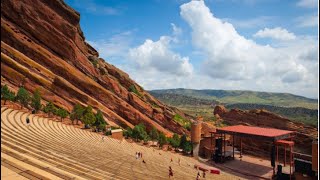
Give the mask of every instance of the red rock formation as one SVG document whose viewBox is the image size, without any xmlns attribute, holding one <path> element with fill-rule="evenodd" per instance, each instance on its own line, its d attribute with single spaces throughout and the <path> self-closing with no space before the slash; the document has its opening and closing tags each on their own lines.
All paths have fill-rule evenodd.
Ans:
<svg viewBox="0 0 320 180">
<path fill-rule="evenodd" d="M 265 110 L 258 110 L 256 109 L 248 111 L 244 111 L 237 109 L 232 109 L 229 111 L 221 106 L 217 106 L 214 110 L 214 114 L 218 114 L 226 123 L 232 125 L 236 125 L 240 124 L 247 125 L 263 127 L 268 127 L 296 131 L 296 137 L 294 138 L 295 144 L 295 149 L 293 150 L 304 153 L 311 154 L 311 150 L 312 144 L 313 139 L 317 137 L 318 131 L 316 128 L 299 123 L 290 121 L 290 120 L 270 112 Z M 248 145 L 244 148 L 248 151 L 253 154 L 257 154 L 261 153 L 269 156 L 270 152 L 269 150 L 270 146 L 264 142 L 262 142 L 250 139 L 248 139 L 243 142 Z"/>
<path fill-rule="evenodd" d="M 153 126 L 170 136 L 172 132 L 183 133 L 188 133 L 183 127 L 172 120 L 173 114 L 178 113 L 183 116 L 185 115 L 181 112 L 166 106 L 153 97 L 132 80 L 130 79 L 129 75 L 98 57 L 99 53 L 86 42 L 79 25 L 80 15 L 61 0 L 52 0 L 48 1 L 40 0 L 11 0 L 1 2 L 1 83 L 7 84 L 16 89 L 20 86 L 25 86 L 25 88 L 31 92 L 38 88 L 45 100 L 52 101 L 57 105 L 70 111 L 75 103 L 80 103 L 84 105 L 90 105 L 95 109 L 99 109 L 104 113 L 108 120 L 112 121 L 123 127 L 127 126 L 132 127 L 142 121 L 149 130 Z M 128 91 L 131 85 L 135 86 L 140 96 Z"/>
</svg>

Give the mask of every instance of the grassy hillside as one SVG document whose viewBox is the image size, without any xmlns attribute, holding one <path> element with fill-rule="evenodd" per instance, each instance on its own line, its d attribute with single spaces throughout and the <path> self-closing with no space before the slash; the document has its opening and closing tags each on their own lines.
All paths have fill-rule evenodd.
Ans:
<svg viewBox="0 0 320 180">
<path fill-rule="evenodd" d="M 235 108 L 244 110 L 255 109 L 264 109 L 287 118 L 293 121 L 300 122 L 310 125 L 317 126 L 318 120 L 318 108 L 317 100 L 294 95 L 291 94 L 281 93 L 254 92 L 250 91 L 235 91 L 213 90 L 201 90 L 179 89 L 171 89 L 169 90 L 158 90 L 150 91 L 150 93 L 163 102 L 169 105 L 174 106 L 193 116 L 202 116 L 209 121 L 215 121 L 213 114 L 213 107 L 218 104 L 224 104 L 228 109 Z"/>
<path fill-rule="evenodd" d="M 281 107 L 301 107 L 311 109 L 318 109 L 318 100 L 295 95 L 287 93 L 280 93 L 258 92 L 253 91 L 219 90 L 203 90 L 181 89 L 169 89 L 167 90 L 154 90 L 149 92 L 155 96 L 161 96 L 161 94 L 174 94 L 187 96 L 199 99 L 212 100 L 218 101 L 222 103 L 229 104 L 241 103 L 258 104 L 269 105 Z"/>
</svg>

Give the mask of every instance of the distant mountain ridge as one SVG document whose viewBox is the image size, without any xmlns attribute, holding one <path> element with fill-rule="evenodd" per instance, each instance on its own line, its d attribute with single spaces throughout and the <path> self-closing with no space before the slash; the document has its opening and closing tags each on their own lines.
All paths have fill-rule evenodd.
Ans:
<svg viewBox="0 0 320 180">
<path fill-rule="evenodd" d="M 154 90 L 148 91 L 153 95 L 161 99 L 160 96 L 164 94 L 173 94 L 187 96 L 200 99 L 211 100 L 219 101 L 220 103 L 229 104 L 243 103 L 252 104 L 256 104 L 269 105 L 281 107 L 301 107 L 311 109 L 318 109 L 318 100 L 292 94 L 286 93 L 281 93 L 261 92 L 253 91 L 231 90 L 210 90 L 206 89 L 204 90 L 200 90 L 186 89 L 180 88 L 178 89 L 172 89 Z"/>
</svg>

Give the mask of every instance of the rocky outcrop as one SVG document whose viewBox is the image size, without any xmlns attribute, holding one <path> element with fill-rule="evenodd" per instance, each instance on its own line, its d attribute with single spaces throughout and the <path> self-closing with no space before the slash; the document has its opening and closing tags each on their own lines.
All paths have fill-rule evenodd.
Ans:
<svg viewBox="0 0 320 180">
<path fill-rule="evenodd" d="M 263 127 L 277 128 L 279 129 L 295 131 L 296 135 L 293 140 L 295 141 L 295 151 L 308 154 L 311 154 L 312 140 L 318 137 L 318 132 L 317 128 L 311 127 L 306 125 L 302 123 L 293 122 L 285 118 L 270 112 L 262 109 L 256 109 L 248 111 L 244 111 L 237 109 L 232 109 L 229 111 L 225 108 L 220 106 L 214 108 L 214 114 L 218 114 L 223 120 L 227 124 L 232 125 L 236 125 L 240 124 L 247 125 Z M 263 142 L 250 139 L 243 140 L 246 145 L 245 150 L 252 154 L 262 153 L 268 156 L 270 153 L 269 149 L 270 147 L 268 143 Z"/>
<path fill-rule="evenodd" d="M 95 110 L 100 109 L 109 121 L 112 121 L 123 127 L 132 127 L 141 122 L 145 124 L 148 129 L 155 127 L 168 135 L 172 135 L 173 132 L 182 133 L 188 133 L 182 126 L 174 122 L 169 114 L 179 113 L 183 116 L 185 115 L 181 112 L 166 106 L 154 98 L 130 78 L 129 75 L 100 58 L 98 52 L 87 43 L 79 25 L 80 18 L 80 14 L 67 5 L 61 0 L 52 0 L 48 1 L 40 0 L 11 0 L 1 2 L 1 83 L 7 84 L 14 89 L 18 89 L 21 85 L 31 92 L 39 88 L 44 100 L 53 102 L 53 103 L 70 111 L 75 103 L 80 103 L 84 105 L 91 105 Z M 128 91 L 130 86 L 136 87 L 139 95 Z"/>
</svg>

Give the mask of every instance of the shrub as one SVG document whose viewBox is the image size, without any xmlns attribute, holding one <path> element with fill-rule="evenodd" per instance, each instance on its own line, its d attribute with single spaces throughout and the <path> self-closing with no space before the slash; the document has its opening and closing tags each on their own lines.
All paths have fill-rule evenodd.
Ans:
<svg viewBox="0 0 320 180">
<path fill-rule="evenodd" d="M 60 108 L 56 111 L 56 115 L 58 115 L 61 119 L 61 121 L 69 115 L 67 114 L 69 114 L 67 110 Z"/>
<path fill-rule="evenodd" d="M 167 138 L 164 133 L 160 132 L 159 134 L 158 141 L 160 147 L 161 147 L 168 142 L 167 139 Z"/>
<path fill-rule="evenodd" d="M 54 104 L 50 101 L 44 106 L 43 110 L 44 112 L 50 114 L 48 115 L 52 114 L 56 114 L 57 110 L 57 109 Z"/>
<path fill-rule="evenodd" d="M 82 117 L 84 111 L 84 107 L 79 104 L 76 104 L 73 108 L 73 109 L 70 115 L 70 119 L 71 119 L 73 125 L 74 120 L 76 120 L 76 124 L 78 124 L 78 119 L 79 121 Z"/>
<path fill-rule="evenodd" d="M 127 140 L 129 137 L 132 137 L 132 129 L 129 127 L 127 127 L 126 130 L 124 130 L 123 134 Z"/>
<path fill-rule="evenodd" d="M 21 110 L 23 106 L 26 107 L 27 107 L 29 102 L 31 98 L 30 95 L 26 89 L 22 87 L 20 87 L 17 93 L 16 100 L 21 103 Z"/>
<path fill-rule="evenodd" d="M 37 89 L 33 94 L 31 101 L 31 107 L 33 107 L 35 111 L 36 112 L 40 110 L 41 108 L 41 96 L 39 90 Z"/>
<path fill-rule="evenodd" d="M 103 115 L 101 111 L 99 110 L 98 110 L 96 115 L 95 116 L 95 120 L 94 124 L 98 130 L 104 130 L 107 124 L 103 117 Z"/>
<path fill-rule="evenodd" d="M 136 139 L 136 141 L 145 139 L 145 138 L 147 135 L 146 129 L 143 123 L 139 123 L 141 124 L 135 126 L 132 131 L 132 137 Z"/>
<path fill-rule="evenodd" d="M 171 138 L 170 138 L 169 142 L 172 146 L 172 147 L 176 148 L 175 149 L 179 147 L 180 143 L 180 136 L 179 138 L 178 134 L 174 133 L 173 137 Z"/>
<path fill-rule="evenodd" d="M 149 134 L 149 135 L 152 141 L 153 140 L 157 140 L 159 138 L 159 134 L 156 128 L 153 127 Z"/>
<path fill-rule="evenodd" d="M 83 116 L 81 118 L 82 121 L 85 125 L 85 127 L 88 127 L 88 125 L 92 125 L 94 122 L 95 124 L 96 118 L 93 112 L 92 113 L 92 108 L 91 106 L 87 106 L 84 110 L 83 112 Z"/>
<path fill-rule="evenodd" d="M 7 100 L 12 101 L 16 100 L 15 99 L 15 94 L 12 90 L 11 92 L 8 87 L 6 86 L 8 85 L 5 85 L 1 87 L 1 99 L 5 100 L 4 101 L 4 103 L 5 105 Z"/>
<path fill-rule="evenodd" d="M 130 91 L 128 92 L 133 92 L 134 93 L 140 97 L 142 96 L 139 92 L 134 85 L 131 85 L 128 90 Z"/>
</svg>

